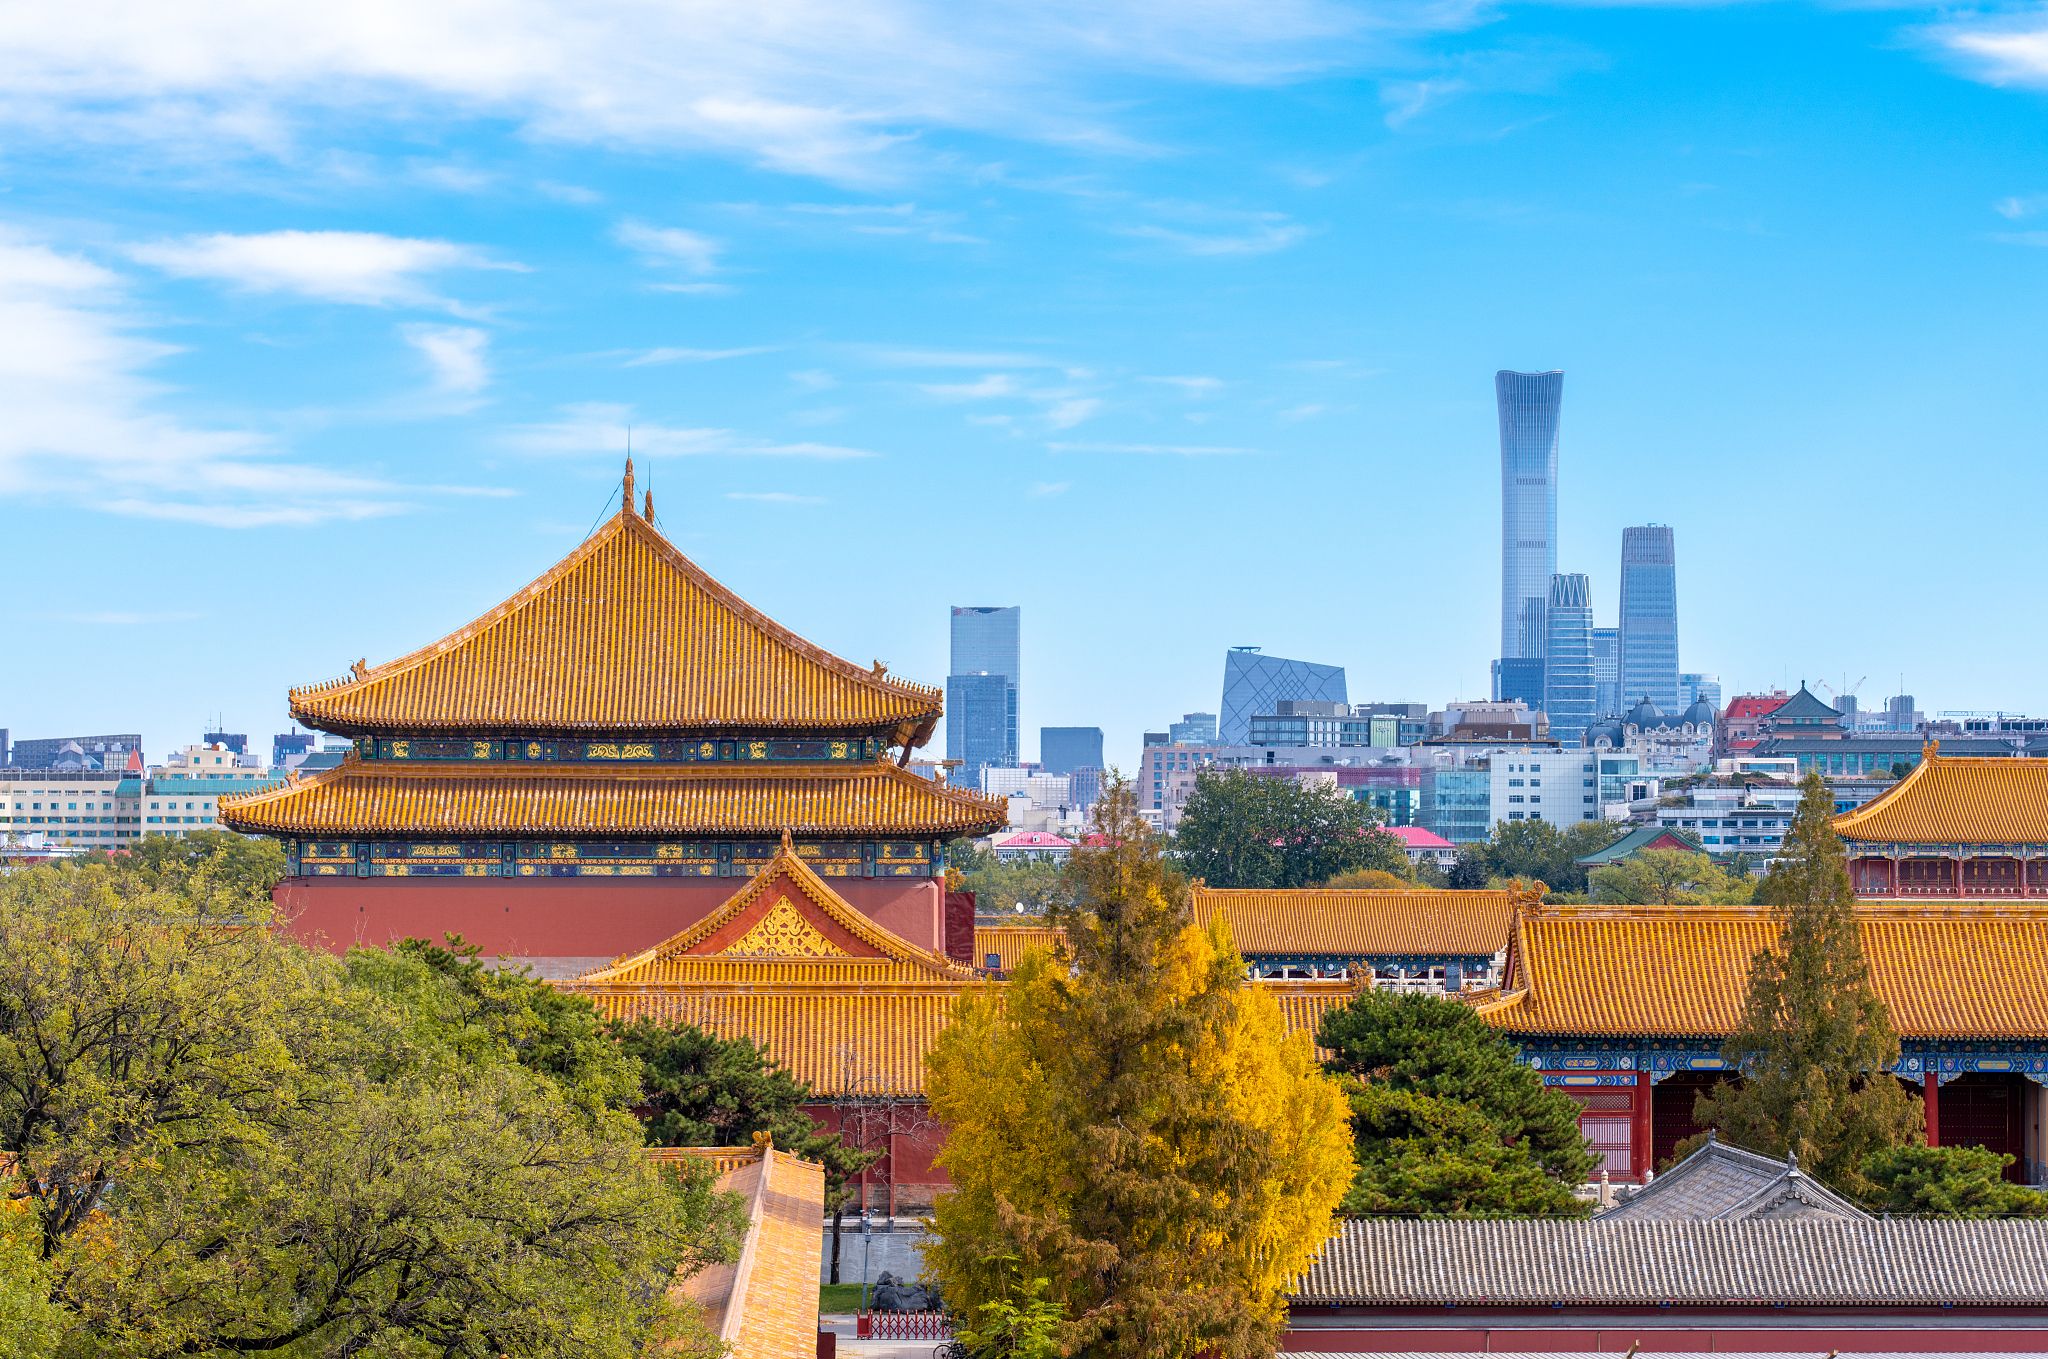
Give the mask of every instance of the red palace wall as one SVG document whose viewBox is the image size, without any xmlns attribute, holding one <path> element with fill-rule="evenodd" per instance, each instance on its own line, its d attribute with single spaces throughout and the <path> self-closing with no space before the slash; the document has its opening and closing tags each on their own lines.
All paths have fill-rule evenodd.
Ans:
<svg viewBox="0 0 2048 1359">
<path fill-rule="evenodd" d="M 338 952 L 356 944 L 382 946 L 405 936 L 439 940 L 451 932 L 480 947 L 485 957 L 610 959 L 654 945 L 703 917 L 747 885 L 741 878 L 554 878 L 550 879 L 294 877 L 283 880 L 272 893 L 287 931 L 303 941 Z M 830 884 L 855 908 L 904 939 L 943 954 L 946 949 L 945 908 L 940 884 L 936 879 L 834 878 Z"/>
</svg>

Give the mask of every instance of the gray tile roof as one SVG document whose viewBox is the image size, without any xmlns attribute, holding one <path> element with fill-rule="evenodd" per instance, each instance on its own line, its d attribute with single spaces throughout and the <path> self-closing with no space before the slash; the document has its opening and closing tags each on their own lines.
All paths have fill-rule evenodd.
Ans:
<svg viewBox="0 0 2048 1359">
<path fill-rule="evenodd" d="M 1681 1163 L 1595 1218 L 1603 1222 L 1777 1218 L 1868 1219 L 1868 1213 L 1797 1169 L 1797 1165 L 1713 1139 L 1696 1150 Z"/>
<path fill-rule="evenodd" d="M 1298 1305 L 1477 1305 L 1622 1304 L 1751 1305 L 2048 1305 L 2048 1220 L 1749 1220 L 1734 1221 L 1358 1220 L 1344 1222 L 1290 1299 Z"/>
</svg>

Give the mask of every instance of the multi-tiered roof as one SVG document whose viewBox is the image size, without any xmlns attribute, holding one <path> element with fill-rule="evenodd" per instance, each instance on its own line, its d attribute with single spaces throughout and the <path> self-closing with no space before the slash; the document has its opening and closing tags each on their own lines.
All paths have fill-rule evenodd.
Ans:
<svg viewBox="0 0 2048 1359">
<path fill-rule="evenodd" d="M 683 554 L 633 507 L 629 464 L 624 508 L 565 559 L 490 613 L 427 647 L 375 667 L 359 661 L 350 677 L 290 691 L 291 712 L 303 725 L 356 738 L 341 766 L 222 807 L 235 829 L 302 838 L 309 872 L 365 860 L 362 841 L 427 842 L 428 860 L 515 861 L 518 838 L 633 841 L 678 865 L 705 857 L 704 841 L 771 840 L 786 828 L 809 840 L 840 845 L 822 856 L 851 863 L 905 858 L 874 842 L 941 840 L 993 830 L 1005 817 L 997 803 L 903 769 L 910 750 L 929 740 L 942 711 L 941 690 L 890 677 L 884 664 L 860 667 L 811 644 L 748 605 Z M 413 852 L 406 850 L 369 859 L 401 866 Z M 773 846 L 740 856 L 750 870 Z M 499 844 L 473 853 L 453 841 Z"/>
</svg>

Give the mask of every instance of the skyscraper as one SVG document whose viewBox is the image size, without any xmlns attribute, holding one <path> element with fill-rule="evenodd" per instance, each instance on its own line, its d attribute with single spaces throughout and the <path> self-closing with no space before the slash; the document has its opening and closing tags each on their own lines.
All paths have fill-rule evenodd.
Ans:
<svg viewBox="0 0 2048 1359">
<path fill-rule="evenodd" d="M 1227 651 L 1217 743 L 1224 745 L 1243 745 L 1248 743 L 1252 716 L 1275 713 L 1279 700 L 1290 699 L 1347 703 L 1344 668 L 1261 655 L 1259 647 L 1237 647 Z"/>
<path fill-rule="evenodd" d="M 1687 705 L 1680 695 L 1674 535 L 1670 527 L 1652 525 L 1624 528 L 1620 582 L 1620 663 L 1623 707 L 1638 703 L 1645 695 L 1664 713 L 1678 713 Z"/>
<path fill-rule="evenodd" d="M 1547 636 L 1544 617 L 1551 579 L 1556 570 L 1556 490 L 1558 441 L 1563 373 L 1559 371 L 1529 374 L 1501 370 L 1495 376 L 1501 448 L 1502 482 L 1502 615 L 1501 658 L 1538 658 L 1544 656 Z"/>
<path fill-rule="evenodd" d="M 985 766 L 1014 767 L 1020 762 L 1018 689 L 1021 666 L 1021 609 L 1017 607 L 970 606 L 952 608 L 947 709 L 947 759 L 962 761 L 953 778 L 970 786 L 979 786 L 979 770 Z M 959 686 L 960 698 L 956 703 L 954 679 L 1000 677 L 1005 685 L 999 701 L 986 684 Z"/>
<path fill-rule="evenodd" d="M 1621 703 L 1618 628 L 1593 628 L 1592 641 L 1596 689 L 1595 716 L 1599 718 L 1619 716 L 1625 711 Z"/>
<path fill-rule="evenodd" d="M 1100 769 L 1104 764 L 1103 753 L 1104 739 L 1101 727 L 1041 727 L 1040 762 L 1043 772 L 1049 775 L 1065 775 L 1084 767 Z"/>
<path fill-rule="evenodd" d="M 1548 638 L 1544 678 L 1544 708 L 1549 718 L 1551 736 L 1569 745 L 1577 744 L 1596 716 L 1597 689 L 1593 653 L 1591 589 L 1589 577 L 1583 574 L 1564 574 L 1552 576 L 1547 605 Z"/>
<path fill-rule="evenodd" d="M 1174 744 L 1209 745 L 1216 743 L 1218 731 L 1217 714 L 1196 712 L 1184 714 L 1182 721 L 1169 724 L 1169 741 Z"/>
</svg>

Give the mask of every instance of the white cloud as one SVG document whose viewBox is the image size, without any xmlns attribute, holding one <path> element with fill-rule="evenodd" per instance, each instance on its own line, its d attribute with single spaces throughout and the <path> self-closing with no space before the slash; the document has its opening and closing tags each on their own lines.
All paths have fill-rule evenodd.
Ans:
<svg viewBox="0 0 2048 1359">
<path fill-rule="evenodd" d="M 687 229 L 655 227 L 629 221 L 620 224 L 613 233 L 618 241 L 658 261 L 679 265 L 689 273 L 706 274 L 715 272 L 722 246 L 710 237 Z"/>
<path fill-rule="evenodd" d="M 1993 85 L 2048 86 L 2048 28 L 2037 11 L 2003 18 L 1979 19 L 1928 28 L 1922 34 L 1945 52 L 1974 78 Z"/>
<path fill-rule="evenodd" d="M 828 503 L 825 498 L 780 492 L 761 492 L 757 493 L 737 492 L 727 492 L 726 499 L 755 501 L 782 504 L 811 505 Z"/>
<path fill-rule="evenodd" d="M 1192 398 L 1205 398 L 1220 390 L 1223 384 L 1218 378 L 1205 376 L 1146 376 L 1143 381 L 1177 387 L 1186 395 Z"/>
<path fill-rule="evenodd" d="M 1103 405 L 1100 400 L 1092 398 L 1069 398 L 1055 401 L 1044 415 L 1047 423 L 1052 430 L 1061 430 L 1073 427 L 1093 415 Z"/>
<path fill-rule="evenodd" d="M 1197 456 L 1253 454 L 1258 450 L 1240 447 L 1105 443 L 1080 443 L 1054 442 L 1045 446 L 1054 452 L 1131 453 L 1135 454 Z"/>
<path fill-rule="evenodd" d="M 920 390 L 944 400 L 977 400 L 1013 395 L 1019 390 L 1015 379 L 1006 374 L 990 374 L 975 382 L 963 384 L 919 384 Z"/>
<path fill-rule="evenodd" d="M 1024 354 L 886 347 L 882 346 L 857 346 L 854 351 L 868 361 L 881 366 L 898 367 L 1040 368 L 1058 366 L 1052 361 Z"/>
<path fill-rule="evenodd" d="M 2038 247 L 2048 247 L 2048 231 L 2035 230 L 2011 233 L 1993 233 L 1990 239 L 2002 243 Z"/>
<path fill-rule="evenodd" d="M 1477 0 L 1381 0 L 1367 7 L 1322 0 L 1029 0 L 958 6 L 935 0 L 764 0 L 751 4 L 664 0 L 503 0 L 411 0 L 410 4 L 284 5 L 261 0 L 78 0 L 13 8 L 0 64 L 1 115 L 50 136 L 290 154 L 351 114 L 394 122 L 513 121 L 532 136 L 564 143 L 719 150 L 783 171 L 857 183 L 888 178 L 906 154 L 921 155 L 924 129 L 952 127 L 1114 150 L 1130 141 L 1105 119 L 1106 94 L 1136 75 L 1243 84 L 1276 82 L 1351 67 L 1413 34 L 1469 26 L 1484 10 Z"/>
<path fill-rule="evenodd" d="M 719 350 L 684 348 L 656 348 L 628 360 L 625 366 L 647 366 L 680 362 L 699 363 L 772 352 L 774 347 L 756 347 Z"/>
<path fill-rule="evenodd" d="M 1071 482 L 1036 482 L 1029 488 L 1028 495 L 1034 498 L 1040 498 L 1056 496 L 1065 493 L 1071 486 Z"/>
<path fill-rule="evenodd" d="M 0 233 L 0 410 L 0 494 L 41 499 L 116 514 L 233 527 L 273 524 L 302 525 L 399 513 L 413 507 L 411 498 L 434 488 L 409 487 L 288 461 L 268 437 L 250 430 L 190 423 L 163 409 L 172 391 L 146 375 L 151 365 L 175 350 L 141 336 L 142 321 L 129 309 L 117 274 L 18 234 Z"/>
<path fill-rule="evenodd" d="M 634 456 L 708 456 L 787 457 L 831 460 L 876 457 L 871 451 L 809 442 L 783 443 L 742 435 L 726 429 L 676 427 L 628 421 L 629 408 L 600 402 L 565 407 L 559 421 L 510 428 L 504 435 L 505 444 L 517 450 L 537 454 L 588 454 L 623 455 L 629 439 Z"/>
<path fill-rule="evenodd" d="M 261 293 L 284 292 L 332 302 L 377 306 L 438 304 L 440 300 L 421 282 L 424 276 L 455 268 L 524 269 L 520 265 L 495 261 L 471 247 L 440 240 L 405 238 L 363 232 L 286 230 L 248 235 L 217 234 L 135 245 L 127 252 L 139 261 L 174 276 L 206 279 Z"/>
<path fill-rule="evenodd" d="M 1282 423 L 1295 423 L 1307 420 L 1323 413 L 1327 408 L 1324 404 L 1308 403 L 1280 411 L 1278 418 Z"/>
<path fill-rule="evenodd" d="M 401 328 L 402 337 L 426 358 L 434 373 L 436 389 L 447 394 L 466 396 L 480 392 L 491 380 L 485 352 L 490 338 L 485 332 L 471 327 L 409 325 Z"/>
<path fill-rule="evenodd" d="M 2034 214 L 2048 206 L 2048 195 L 2036 194 L 2024 196 L 2010 196 L 1994 203 L 1993 208 L 2001 215 L 2012 220 L 2018 220 Z"/>
<path fill-rule="evenodd" d="M 814 369 L 793 372 L 789 374 L 790 379 L 802 389 L 807 391 L 824 390 L 838 386 L 837 379 L 827 371 Z"/>
<path fill-rule="evenodd" d="M 1170 243 L 1190 255 L 1200 257 L 1219 257 L 1260 255 L 1285 249 L 1310 235 L 1309 228 L 1282 220 L 1277 214 L 1271 214 L 1238 232 L 1219 234 L 1186 231 L 1149 224 L 1122 228 L 1123 234 Z"/>
</svg>

